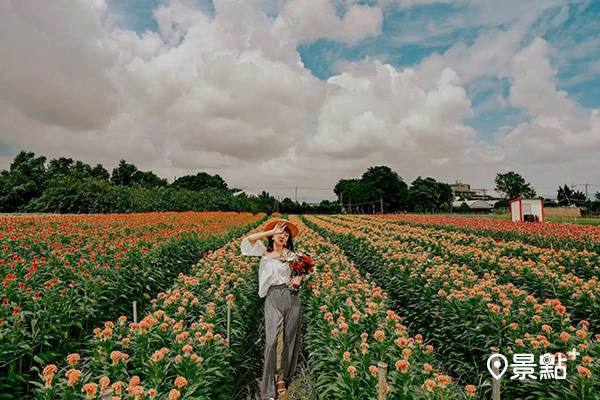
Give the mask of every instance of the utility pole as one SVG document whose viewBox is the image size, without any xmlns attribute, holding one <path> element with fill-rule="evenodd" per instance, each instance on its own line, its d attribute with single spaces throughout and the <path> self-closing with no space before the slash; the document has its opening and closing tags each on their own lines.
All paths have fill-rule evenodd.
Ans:
<svg viewBox="0 0 600 400">
<path fill-rule="evenodd" d="M 587 183 L 584 184 L 585 190 L 585 195 L 587 201 L 589 199 L 588 194 L 588 188 L 589 184 Z"/>
<path fill-rule="evenodd" d="M 296 204 L 298 202 L 297 195 L 298 191 L 298 187 L 296 185 L 295 190 L 295 200 Z"/>
</svg>

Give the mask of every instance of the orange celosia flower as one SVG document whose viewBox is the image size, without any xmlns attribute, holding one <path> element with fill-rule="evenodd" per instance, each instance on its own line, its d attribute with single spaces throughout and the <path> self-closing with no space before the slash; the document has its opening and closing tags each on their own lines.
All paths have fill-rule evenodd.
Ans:
<svg viewBox="0 0 600 400">
<path fill-rule="evenodd" d="M 465 391 L 469 397 L 473 397 L 476 391 L 476 387 L 474 385 L 468 384 L 470 385 L 466 385 L 465 390 Z"/>
<path fill-rule="evenodd" d="M 436 378 L 436 380 L 439 385 L 439 386 L 444 387 L 452 381 L 451 377 L 447 375 L 437 375 Z"/>
<path fill-rule="evenodd" d="M 80 360 L 80 355 L 77 353 L 72 353 L 67 356 L 67 361 L 69 365 L 73 365 L 77 364 Z"/>
<path fill-rule="evenodd" d="M 351 378 L 355 378 L 357 371 L 357 369 L 353 366 L 352 365 L 347 368 L 347 372 L 348 372 Z"/>
<path fill-rule="evenodd" d="M 84 385 L 83 386 L 81 390 L 82 392 L 86 392 L 87 398 L 90 399 L 94 398 L 97 390 L 98 385 L 95 383 L 88 383 Z"/>
<path fill-rule="evenodd" d="M 80 371 L 76 369 L 70 369 L 65 374 L 68 380 L 67 385 L 71 386 L 75 384 L 78 380 L 81 375 Z"/>
<path fill-rule="evenodd" d="M 112 384 L 112 388 L 115 393 L 116 394 L 120 394 L 125 384 L 125 383 L 121 381 L 118 381 Z"/>
<path fill-rule="evenodd" d="M 102 390 L 106 389 L 110 384 L 110 378 L 107 376 L 102 376 L 99 380 Z"/>
<path fill-rule="evenodd" d="M 139 376 L 135 375 L 130 379 L 129 386 L 130 387 L 134 387 L 140 384 L 141 380 L 140 380 Z"/>
<path fill-rule="evenodd" d="M 54 364 L 48 364 L 43 370 L 43 374 L 44 376 L 49 375 L 54 375 L 58 370 L 57 366 Z"/>
<path fill-rule="evenodd" d="M 343 353 L 343 360 L 347 362 L 348 360 L 349 362 L 350 356 L 350 352 L 347 351 Z"/>
<path fill-rule="evenodd" d="M 174 381 L 174 385 L 179 389 L 185 386 L 188 382 L 186 378 L 181 376 L 178 376 Z"/>
<path fill-rule="evenodd" d="M 587 368 L 582 366 L 577 366 L 577 368 L 576 368 L 580 376 L 587 378 L 591 377 L 592 375 L 591 371 Z"/>
<path fill-rule="evenodd" d="M 177 400 L 179 399 L 181 395 L 179 391 L 175 389 L 173 389 L 169 392 L 168 396 L 168 400 Z"/>
<path fill-rule="evenodd" d="M 427 391 L 431 392 L 434 390 L 436 386 L 436 382 L 432 379 L 428 379 L 424 382 L 423 386 Z"/>
<path fill-rule="evenodd" d="M 360 349 L 361 347 L 361 351 L 363 354 L 367 352 L 369 348 L 369 347 L 368 343 L 364 342 L 361 342 Z"/>
<path fill-rule="evenodd" d="M 385 332 L 382 330 L 376 330 L 373 335 L 374 339 L 380 342 L 381 342 L 384 340 L 385 336 Z"/>
<path fill-rule="evenodd" d="M 402 373 L 406 373 L 409 370 L 410 364 L 407 360 L 401 359 L 399 360 L 397 360 L 395 364 L 396 369 L 400 370 Z"/>
</svg>

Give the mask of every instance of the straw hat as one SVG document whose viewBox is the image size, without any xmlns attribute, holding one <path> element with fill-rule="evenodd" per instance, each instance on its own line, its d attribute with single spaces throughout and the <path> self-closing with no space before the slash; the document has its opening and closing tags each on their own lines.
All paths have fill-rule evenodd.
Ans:
<svg viewBox="0 0 600 400">
<path fill-rule="evenodd" d="M 290 229 L 292 238 L 296 236 L 299 232 L 299 228 L 294 224 L 287 220 L 283 219 L 275 219 L 267 223 L 265 227 L 265 232 L 274 228 L 278 222 L 285 222 L 286 226 Z"/>
</svg>

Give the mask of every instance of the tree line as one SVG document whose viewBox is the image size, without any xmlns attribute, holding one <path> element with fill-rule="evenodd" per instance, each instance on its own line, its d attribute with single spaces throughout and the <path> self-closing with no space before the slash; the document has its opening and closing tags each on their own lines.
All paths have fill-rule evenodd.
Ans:
<svg viewBox="0 0 600 400">
<path fill-rule="evenodd" d="M 453 194 L 449 185 L 429 177 L 424 178 L 418 177 L 408 186 L 398 173 L 386 166 L 375 166 L 367 169 L 359 179 L 342 179 L 335 185 L 334 190 L 339 202 L 349 211 L 356 208 L 370 213 L 372 208 L 375 212 L 379 212 L 382 203 L 384 211 L 403 211 L 426 212 L 449 211 L 453 200 Z"/>
<path fill-rule="evenodd" d="M 375 166 L 367 169 L 359 179 L 341 179 L 335 186 L 334 191 L 338 198 L 338 202 L 349 212 L 356 210 L 360 212 L 379 212 L 381 203 L 386 212 L 451 212 L 454 195 L 449 184 L 437 181 L 433 178 L 420 176 L 408 185 L 399 174 L 386 166 Z M 507 209 L 510 199 L 519 198 L 536 198 L 537 194 L 531 183 L 527 182 L 520 174 L 514 171 L 503 173 L 498 173 L 495 178 L 495 190 L 502 195 L 495 203 L 494 208 L 499 209 Z M 571 189 L 568 185 L 558 187 L 556 201 L 544 199 L 545 206 L 581 206 L 584 212 L 600 212 L 600 193 L 596 193 L 595 200 L 588 199 L 584 193 Z M 464 204 L 458 208 L 459 212 L 470 212 L 468 205 Z"/>
<path fill-rule="evenodd" d="M 287 197 L 280 201 L 265 191 L 255 196 L 246 194 L 238 188 L 230 188 L 222 177 L 204 172 L 179 177 L 171 183 L 151 171 L 143 171 L 124 159 L 110 172 L 101 163 L 93 166 L 78 160 L 62 157 L 49 160 L 44 156 L 23 150 L 16 155 L 8 170 L 0 171 L 0 212 L 98 213 L 117 213 L 164 211 L 229 211 L 304 213 L 373 212 L 380 212 L 381 208 L 386 212 L 444 212 L 451 211 L 454 198 L 450 185 L 430 177 L 418 177 L 408 185 L 400 175 L 387 166 L 376 166 L 368 168 L 360 178 L 339 180 L 333 189 L 338 201 L 323 200 L 317 205 L 296 202 Z M 498 173 L 495 178 L 495 190 L 502 194 L 502 199 L 496 203 L 495 208 L 506 208 L 510 199 L 520 197 L 531 198 L 536 196 L 535 190 L 520 174 L 511 171 L 506 173 Z M 596 201 L 588 200 L 585 194 L 566 185 L 557 188 L 557 202 L 545 200 L 545 206 L 579 206 L 588 211 L 600 212 L 600 193 L 596 193 Z"/>
<path fill-rule="evenodd" d="M 111 173 L 101 164 L 94 166 L 71 158 L 61 157 L 49 160 L 44 156 L 22 150 L 15 157 L 8 170 L 0 170 L 0 212 L 92 213 L 120 213 L 166 211 L 231 211 L 299 213 L 334 213 L 340 210 L 338 203 L 325 200 L 317 205 L 310 205 L 305 202 L 298 203 L 286 198 L 280 201 L 264 191 L 255 196 L 248 195 L 237 188 L 229 188 L 226 182 L 218 175 L 211 175 L 205 172 L 180 177 L 171 183 L 152 172 L 139 170 L 134 164 L 121 160 Z"/>
</svg>

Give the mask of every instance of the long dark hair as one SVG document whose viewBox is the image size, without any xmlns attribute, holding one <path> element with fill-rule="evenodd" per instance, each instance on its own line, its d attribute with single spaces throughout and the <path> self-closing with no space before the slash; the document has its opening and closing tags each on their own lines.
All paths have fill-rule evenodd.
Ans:
<svg viewBox="0 0 600 400">
<path fill-rule="evenodd" d="M 290 230 L 288 226 L 285 226 L 284 231 L 288 233 L 288 238 L 287 243 L 283 246 L 286 247 L 289 251 L 294 251 L 294 247 L 291 230 Z M 274 242 L 273 240 L 273 236 L 269 236 L 268 238 L 267 247 L 267 251 L 272 253 L 273 249 Z"/>
</svg>

